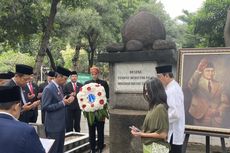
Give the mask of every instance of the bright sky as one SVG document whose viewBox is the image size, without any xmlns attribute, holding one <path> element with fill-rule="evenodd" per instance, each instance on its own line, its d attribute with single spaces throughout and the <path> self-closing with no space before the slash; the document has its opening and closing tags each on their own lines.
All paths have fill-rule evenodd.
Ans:
<svg viewBox="0 0 230 153">
<path fill-rule="evenodd" d="M 162 2 L 165 8 L 165 9 L 170 16 L 170 17 L 174 18 L 178 16 L 183 14 L 182 12 L 183 8 L 184 10 L 188 10 L 190 12 L 194 12 L 199 8 L 203 5 L 201 4 L 206 0 L 158 0 Z"/>
</svg>

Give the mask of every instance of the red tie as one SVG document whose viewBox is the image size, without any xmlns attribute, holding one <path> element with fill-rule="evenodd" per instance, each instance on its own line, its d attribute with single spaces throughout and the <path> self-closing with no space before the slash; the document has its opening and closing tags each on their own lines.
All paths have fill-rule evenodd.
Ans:
<svg viewBox="0 0 230 153">
<path fill-rule="evenodd" d="M 29 83 L 30 89 L 31 94 L 34 94 L 34 92 L 33 88 L 32 83 Z"/>
<path fill-rule="evenodd" d="M 76 92 L 76 83 L 73 83 L 74 88 L 74 92 Z"/>
</svg>

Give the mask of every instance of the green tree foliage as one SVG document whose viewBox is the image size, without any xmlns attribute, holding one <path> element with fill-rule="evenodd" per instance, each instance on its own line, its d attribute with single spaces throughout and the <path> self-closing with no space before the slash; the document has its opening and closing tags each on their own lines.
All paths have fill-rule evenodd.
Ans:
<svg viewBox="0 0 230 153">
<path fill-rule="evenodd" d="M 63 50 L 62 49 L 61 54 L 65 62 L 64 66 L 70 68 L 71 70 L 75 70 L 73 69 L 72 68 L 72 58 L 74 55 L 74 49 L 70 47 L 72 46 L 68 45 L 67 45 L 65 50 Z M 82 49 L 80 52 L 80 57 L 82 58 L 79 58 L 79 62 L 81 65 L 77 70 L 78 72 L 87 73 L 88 63 L 87 53 L 86 51 Z"/>
<path fill-rule="evenodd" d="M 108 0 L 110 4 L 111 3 L 114 3 L 118 11 L 120 11 L 122 16 L 121 17 L 124 23 L 130 16 L 130 15 L 134 14 L 138 9 L 141 6 L 147 4 L 147 5 L 152 2 L 152 1 L 148 0 L 118 0 L 114 1 L 112 0 Z M 153 2 L 154 3 L 157 1 L 155 0 L 153 0 Z"/>
<path fill-rule="evenodd" d="M 166 27 L 167 33 L 167 38 L 172 40 L 176 40 L 180 32 L 177 28 L 176 22 L 170 19 L 169 15 L 165 12 L 162 3 L 158 2 L 155 0 L 150 1 L 148 0 L 126 0 L 128 1 L 121 0 L 115 1 L 107 0 L 103 0 L 99 1 L 89 0 L 87 4 L 84 8 L 78 7 L 68 7 L 67 11 L 64 7 L 60 7 L 57 15 L 55 27 L 55 31 L 56 37 L 61 37 L 65 42 L 69 42 L 73 48 L 79 44 L 88 52 L 89 66 L 90 66 L 96 62 L 97 54 L 101 53 L 105 51 L 105 46 L 111 43 L 117 42 L 121 42 L 121 29 L 125 21 L 132 15 L 136 13 L 141 10 L 148 10 L 154 13 L 154 15 L 158 17 L 162 20 Z"/>
<path fill-rule="evenodd" d="M 42 3 L 40 3 L 40 0 L 16 0 L 18 1 L 12 0 L 1 0 L 0 11 L 0 46 L 2 50 L 6 50 L 8 48 L 12 48 L 12 49 L 24 52 L 31 52 L 35 49 L 38 44 L 34 42 L 38 39 L 38 35 L 37 35 L 42 29 L 42 25 L 41 23 L 44 18 L 42 13 L 44 9 L 42 6 Z"/>
<path fill-rule="evenodd" d="M 122 23 L 121 19 L 114 3 L 110 3 L 106 0 L 96 1 L 90 0 L 86 8 L 81 8 L 77 7 L 77 8 L 72 7 L 67 10 L 64 8 L 59 11 L 57 15 L 57 26 L 59 26 L 59 29 L 55 30 L 56 34 L 63 37 L 65 41 L 69 42 L 74 49 L 78 44 L 87 51 L 88 55 L 89 67 L 93 65 L 94 58 L 97 53 L 102 52 L 108 43 L 120 41 L 121 38 L 120 33 L 120 27 Z"/>
<path fill-rule="evenodd" d="M 182 47 L 187 48 L 195 48 L 197 43 L 198 42 L 200 38 L 199 36 L 194 34 L 194 29 L 195 25 L 193 24 L 194 18 L 194 13 L 191 13 L 186 10 L 183 10 L 184 15 L 178 17 L 178 19 L 182 22 L 184 22 L 180 24 L 180 30 L 184 31 L 180 33 L 180 37 L 178 38 L 182 38 L 181 41 L 181 49 Z"/>
<path fill-rule="evenodd" d="M 1 53 L 0 58 L 0 72 L 5 72 L 10 71 L 15 72 L 15 64 L 20 63 L 20 64 L 24 64 L 32 66 L 34 66 L 35 62 L 35 60 L 33 56 L 31 56 L 27 53 L 23 53 L 12 51 L 6 51 L 8 52 Z"/>
<path fill-rule="evenodd" d="M 141 10 L 149 10 L 162 20 L 166 28 L 167 34 L 167 39 L 177 41 L 177 44 L 181 44 L 182 39 L 183 25 L 179 29 L 176 22 L 172 20 L 164 10 L 163 4 L 156 0 L 92 0 L 60 0 L 54 0 L 50 1 L 46 0 L 19 0 L 15 1 L 11 0 L 2 0 L 0 8 L 0 53 L 10 50 L 19 51 L 22 53 L 29 53 L 34 56 L 38 55 L 42 57 L 36 62 L 36 69 L 38 72 L 41 64 L 48 66 L 51 65 L 47 57 L 45 57 L 45 48 L 49 48 L 53 56 L 56 65 L 64 65 L 68 68 L 72 68 L 73 56 L 78 54 L 80 58 L 76 58 L 79 66 L 78 71 L 87 71 L 86 67 L 94 64 L 98 65 L 105 70 L 107 70 L 108 65 L 97 63 L 97 55 L 105 51 L 105 48 L 108 44 L 122 42 L 121 35 L 121 29 L 127 19 L 132 15 Z M 57 13 L 51 25 L 48 24 L 52 2 L 57 2 Z M 68 43 L 70 44 L 70 48 L 75 49 L 74 54 L 70 56 L 60 51 L 65 50 Z M 49 36 L 44 42 L 44 33 L 50 26 Z M 83 48 L 88 54 L 81 54 Z M 85 62 L 80 61 L 84 59 Z M 77 48 L 80 46 L 79 51 Z"/>
<path fill-rule="evenodd" d="M 180 18 L 188 24 L 187 28 L 187 35 L 189 39 L 185 42 L 184 47 L 220 47 L 224 46 L 224 37 L 223 33 L 226 20 L 227 12 L 228 9 L 230 4 L 230 0 L 221 0 L 223 1 L 215 0 L 206 0 L 201 8 L 194 14 L 190 14 L 187 12 L 184 17 Z"/>
</svg>

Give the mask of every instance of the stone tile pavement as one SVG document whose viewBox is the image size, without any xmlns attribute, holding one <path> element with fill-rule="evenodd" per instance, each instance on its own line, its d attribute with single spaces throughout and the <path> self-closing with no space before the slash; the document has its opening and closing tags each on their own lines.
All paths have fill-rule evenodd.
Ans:
<svg viewBox="0 0 230 153">
<path fill-rule="evenodd" d="M 191 135 L 189 139 L 189 141 L 186 153 L 200 153 L 205 152 L 205 137 L 203 136 Z M 212 145 L 211 149 L 213 153 L 218 153 L 217 149 L 218 150 L 221 150 L 220 145 L 221 147 L 220 139 L 216 137 L 212 137 L 211 139 L 210 137 L 210 145 Z M 109 120 L 106 120 L 105 129 L 105 140 L 106 146 L 103 152 L 103 153 L 107 153 L 111 152 L 109 150 Z M 88 133 L 88 129 L 87 122 L 83 115 L 82 114 L 81 121 L 81 132 L 84 133 Z M 229 139 L 226 139 L 225 141 L 227 149 L 229 150 L 230 144 L 230 143 Z M 39 114 L 38 118 L 37 123 L 41 123 L 41 114 L 39 110 Z M 218 152 L 220 153 L 222 151 Z M 215 149 L 212 149 L 213 148 Z"/>
<path fill-rule="evenodd" d="M 105 136 L 105 142 L 106 146 L 104 150 L 103 149 L 103 153 L 109 153 L 109 120 L 106 119 L 105 124 L 105 134 L 104 132 Z M 82 113 L 81 118 L 81 133 L 88 133 L 88 128 L 87 121 Z M 41 112 L 39 109 L 38 114 L 38 116 L 37 123 L 41 124 Z"/>
</svg>

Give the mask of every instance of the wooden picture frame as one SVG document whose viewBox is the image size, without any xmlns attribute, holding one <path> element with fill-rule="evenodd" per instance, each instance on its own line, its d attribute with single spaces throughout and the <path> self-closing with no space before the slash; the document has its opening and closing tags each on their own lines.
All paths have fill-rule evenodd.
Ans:
<svg viewBox="0 0 230 153">
<path fill-rule="evenodd" d="M 230 134 L 230 69 L 230 48 L 214 48 L 192 49 L 189 48 L 185 49 L 179 49 L 178 71 L 177 75 L 179 84 L 181 85 L 184 93 L 185 116 L 186 124 L 186 128 L 189 129 L 207 132 L 221 133 Z"/>
</svg>

